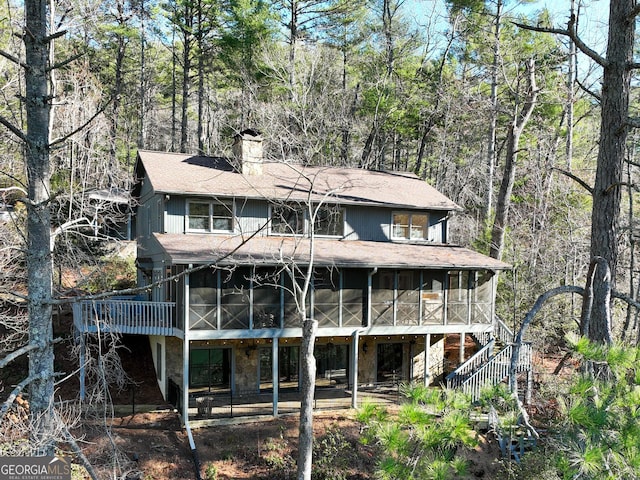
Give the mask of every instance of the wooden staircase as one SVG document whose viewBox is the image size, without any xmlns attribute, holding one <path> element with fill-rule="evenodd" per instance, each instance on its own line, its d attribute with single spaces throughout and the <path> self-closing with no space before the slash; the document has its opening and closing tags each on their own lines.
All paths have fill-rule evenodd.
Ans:
<svg viewBox="0 0 640 480">
<path fill-rule="evenodd" d="M 515 346 L 513 333 L 503 321 L 496 317 L 493 335 L 488 338 L 480 350 L 446 377 L 447 388 L 458 389 L 471 397 L 472 401 L 478 400 L 483 390 L 497 385 L 510 377 L 511 364 Z M 523 342 L 519 349 L 518 360 L 516 364 L 515 375 L 526 372 L 527 378 L 526 400 L 529 401 L 530 395 L 532 352 L 531 342 Z M 476 338 L 483 343 L 483 338 Z"/>
</svg>

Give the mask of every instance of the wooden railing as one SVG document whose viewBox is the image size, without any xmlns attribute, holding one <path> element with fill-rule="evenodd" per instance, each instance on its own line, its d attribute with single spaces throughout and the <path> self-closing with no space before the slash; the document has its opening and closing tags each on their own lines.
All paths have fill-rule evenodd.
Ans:
<svg viewBox="0 0 640 480">
<path fill-rule="evenodd" d="M 446 377 L 448 388 L 459 389 L 470 396 L 473 401 L 477 400 L 484 389 L 493 387 L 501 382 L 510 375 L 511 358 L 513 353 L 514 344 L 511 343 L 487 360 L 485 360 L 487 352 L 493 349 L 493 340 L 464 364 Z M 516 374 L 530 369 L 532 360 L 532 350 L 530 341 L 521 345 L 518 362 L 516 368 Z"/>
<path fill-rule="evenodd" d="M 496 338 L 502 342 L 502 343 L 506 344 L 510 343 L 514 341 L 514 335 L 513 331 L 509 328 L 505 322 L 501 320 L 498 316 L 495 316 L 495 320 L 494 331 Z"/>
<path fill-rule="evenodd" d="M 73 306 L 74 324 L 79 331 L 91 333 L 102 332 L 115 332 L 129 334 L 158 335 L 174 335 L 173 318 L 175 307 L 175 302 L 160 302 L 113 299 L 108 300 L 84 301 L 77 302 Z"/>
<path fill-rule="evenodd" d="M 493 355 L 495 340 L 492 339 L 483 347 L 465 362 L 452 372 L 446 377 L 447 385 L 450 388 L 456 388 L 460 387 L 466 378 L 473 374 L 475 370 L 481 367 L 489 361 Z"/>
</svg>

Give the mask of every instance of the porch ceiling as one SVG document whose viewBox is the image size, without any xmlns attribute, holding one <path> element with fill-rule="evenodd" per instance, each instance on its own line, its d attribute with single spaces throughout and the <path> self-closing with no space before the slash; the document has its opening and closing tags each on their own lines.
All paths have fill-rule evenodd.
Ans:
<svg viewBox="0 0 640 480">
<path fill-rule="evenodd" d="M 320 267 L 327 266 L 362 268 L 453 269 L 480 269 L 501 270 L 510 269 L 509 265 L 473 251 L 459 246 L 441 244 L 415 244 L 388 242 L 356 241 L 341 241 L 333 239 L 318 238 L 314 239 L 314 264 Z M 304 266 L 310 260 L 310 242 L 309 238 L 285 237 L 264 237 L 222 236 L 203 234 L 153 234 L 155 239 L 173 264 L 190 264 L 217 263 L 223 265 L 239 264 L 272 266 L 293 261 Z"/>
</svg>

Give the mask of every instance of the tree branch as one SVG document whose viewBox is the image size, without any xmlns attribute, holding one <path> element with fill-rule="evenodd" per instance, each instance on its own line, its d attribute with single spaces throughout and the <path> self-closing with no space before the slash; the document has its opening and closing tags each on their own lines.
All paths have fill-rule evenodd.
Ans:
<svg viewBox="0 0 640 480">
<path fill-rule="evenodd" d="M 0 360 L 0 369 L 4 368 L 8 364 L 12 361 L 21 356 L 35 349 L 41 348 L 41 345 L 32 343 L 24 346 L 20 348 L 9 354 Z M 61 342 L 63 338 L 57 338 L 52 341 L 51 344 L 55 344 Z"/>
<path fill-rule="evenodd" d="M 16 385 L 0 408 L 0 420 L 1 422 L 7 412 L 10 408 L 17 397 L 27 385 L 37 380 L 44 379 L 46 374 L 40 373 L 36 374 L 36 375 L 28 377 Z"/>
<path fill-rule="evenodd" d="M 579 87 L 585 92 L 594 98 L 599 102 L 601 102 L 601 96 L 596 93 L 589 88 L 585 85 L 578 79 L 576 78 L 575 80 Z"/>
<path fill-rule="evenodd" d="M 66 59 L 47 68 L 47 72 L 53 71 L 54 70 L 59 69 L 75 61 L 85 55 L 85 53 L 84 52 L 72 56 Z"/>
<path fill-rule="evenodd" d="M 76 454 L 87 471 L 92 480 L 99 480 L 100 477 L 97 475 L 90 462 L 84 454 L 82 450 L 79 446 L 76 440 L 71 434 L 66 424 L 63 429 L 63 434 L 65 439 L 71 447 L 75 454 Z"/>
<path fill-rule="evenodd" d="M 640 15 L 640 4 L 639 4 L 634 7 L 631 10 L 627 16 L 627 20 L 630 22 L 634 22 L 635 21 L 637 16 Z"/>
<path fill-rule="evenodd" d="M 8 364 L 14 360 L 22 355 L 27 353 L 39 347 L 39 345 L 35 344 L 27 344 L 4 357 L 4 358 L 0 360 L 0 369 L 4 368 Z"/>
<path fill-rule="evenodd" d="M 595 51 L 588 47 L 575 32 L 575 16 L 572 16 L 568 23 L 567 29 L 563 29 L 544 27 L 539 27 L 515 22 L 511 22 L 516 26 L 523 29 L 533 31 L 545 33 L 550 33 L 569 37 L 580 51 L 589 57 L 602 67 L 608 66 L 608 62 L 606 58 L 603 57 Z"/>
<path fill-rule="evenodd" d="M 552 167 L 553 170 L 555 170 L 572 179 L 575 181 L 584 188 L 592 195 L 593 195 L 593 188 L 589 186 L 586 182 L 573 174 L 572 173 L 556 167 Z"/>
<path fill-rule="evenodd" d="M 8 129 L 22 141 L 26 143 L 27 139 L 25 134 L 18 128 L 15 126 L 7 119 L 1 115 L 0 116 L 0 124 L 4 125 L 7 129 Z"/>
<path fill-rule="evenodd" d="M 107 106 L 111 103 L 112 99 L 107 102 L 99 109 L 84 123 L 77 128 L 61 137 L 54 140 L 50 143 L 50 147 L 53 147 L 57 145 L 66 141 L 77 133 L 83 130 L 92 122 L 102 113 L 106 110 Z"/>
<path fill-rule="evenodd" d="M 5 51 L 0 49 L 0 56 L 4 57 L 5 58 L 24 69 L 25 69 L 29 68 L 27 64 L 23 63 L 20 59 L 12 55 Z"/>
<path fill-rule="evenodd" d="M 524 336 L 529 326 L 538 312 L 542 307 L 546 301 L 560 294 L 567 293 L 577 293 L 584 296 L 585 289 L 576 286 L 566 285 L 551 289 L 539 296 L 533 306 L 526 315 L 514 341 L 514 346 L 511 359 L 510 368 L 509 384 L 511 392 L 517 392 L 517 384 L 516 369 L 519 359 L 520 351 Z"/>
</svg>

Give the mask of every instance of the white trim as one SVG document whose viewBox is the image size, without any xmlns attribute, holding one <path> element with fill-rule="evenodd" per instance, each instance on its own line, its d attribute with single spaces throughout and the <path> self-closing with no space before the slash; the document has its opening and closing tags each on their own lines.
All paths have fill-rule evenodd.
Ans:
<svg viewBox="0 0 640 480">
<path fill-rule="evenodd" d="M 395 210 L 391 212 L 390 228 L 389 237 L 392 240 L 417 241 L 422 242 L 427 242 L 432 241 L 430 234 L 429 221 L 430 223 L 430 216 L 428 212 L 424 211 L 417 212 L 401 210 Z M 424 233 L 422 238 L 412 238 L 411 233 L 413 225 L 413 221 L 412 220 L 414 215 L 426 216 L 426 223 Z M 394 215 L 408 215 L 408 225 L 402 227 L 408 228 L 408 237 L 404 236 L 396 236 L 395 233 Z"/>
<path fill-rule="evenodd" d="M 192 198 L 187 198 L 185 204 L 185 232 L 192 233 L 235 233 L 237 223 L 235 202 L 233 198 L 221 200 L 222 199 Z M 191 203 L 207 204 L 209 209 L 208 220 L 210 228 L 200 229 L 190 227 L 190 205 Z M 221 205 L 227 207 L 230 211 L 231 229 L 217 229 L 213 228 L 215 218 L 213 214 L 213 208 L 217 205 Z M 197 218 L 203 218 L 205 217 L 199 216 Z"/>
</svg>

